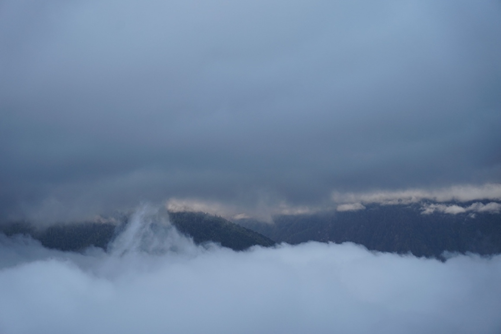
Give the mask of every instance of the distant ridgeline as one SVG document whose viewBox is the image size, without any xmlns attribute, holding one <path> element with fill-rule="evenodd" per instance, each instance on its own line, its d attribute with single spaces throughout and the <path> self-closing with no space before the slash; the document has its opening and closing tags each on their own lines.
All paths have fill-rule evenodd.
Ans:
<svg viewBox="0 0 501 334">
<path fill-rule="evenodd" d="M 474 253 L 482 255 L 501 254 L 501 215 L 499 211 L 460 212 L 447 213 L 438 211 L 426 212 L 422 203 L 407 205 L 368 205 L 364 210 L 337 212 L 327 212 L 309 215 L 283 215 L 274 217 L 274 223 L 265 223 L 249 219 L 236 220 L 237 224 L 220 217 L 198 212 L 169 212 L 170 221 L 183 234 L 190 236 L 196 244 L 215 242 L 222 246 L 236 250 L 244 250 L 255 245 L 266 246 L 274 246 L 275 242 L 295 244 L 311 241 L 343 243 L 350 242 L 360 244 L 371 250 L 403 254 L 410 253 L 419 257 L 434 257 L 442 259 L 443 252 Z M 99 247 L 105 249 L 127 222 L 128 218 L 124 217 L 120 224 L 91 222 L 53 225 L 44 229 L 37 229 L 26 223 L 0 224 L 0 231 L 7 235 L 26 234 L 41 242 L 44 247 L 68 251 L 79 251 L 91 246 Z M 449 203 L 449 207 L 454 209 L 454 203 Z M 434 204 L 428 204 L 432 209 Z"/>
<path fill-rule="evenodd" d="M 44 228 L 38 228 L 27 222 L 17 222 L 0 225 L 0 231 L 8 236 L 22 235 L 26 235 L 30 236 L 34 239 L 40 241 L 43 246 L 47 248 L 65 251 L 80 251 L 92 246 L 106 249 L 108 244 L 114 237 L 118 225 L 110 223 L 83 222 L 52 225 Z"/>
<path fill-rule="evenodd" d="M 24 222 L 9 223 L 0 225 L 0 233 L 10 236 L 22 234 L 27 235 L 41 242 L 44 247 L 66 251 L 80 251 L 92 246 L 106 249 L 108 245 L 123 228 L 129 218 L 125 218 L 121 224 L 107 223 L 85 222 L 52 225 L 46 228 L 36 228 L 31 224 Z M 187 212 L 169 213 L 170 221 L 180 232 L 193 238 L 195 244 L 202 244 L 208 242 L 215 242 L 225 247 L 240 251 L 256 245 L 265 246 L 273 246 L 275 242 L 258 233 L 219 217 L 203 213 Z"/>
<path fill-rule="evenodd" d="M 369 205 L 364 210 L 326 213 L 307 215 L 283 215 L 274 217 L 274 224 L 270 224 L 248 219 L 236 221 L 241 225 L 258 232 L 278 242 L 285 242 L 291 244 L 297 244 L 311 240 L 323 242 L 333 242 L 337 243 L 350 242 L 360 244 L 371 250 L 404 254 L 409 252 L 416 256 L 442 258 L 443 252 L 475 253 L 483 255 L 501 254 L 501 213 L 477 212 L 473 213 L 469 212 L 452 214 L 440 212 L 424 213 L 423 203 L 408 205 Z"/>
</svg>

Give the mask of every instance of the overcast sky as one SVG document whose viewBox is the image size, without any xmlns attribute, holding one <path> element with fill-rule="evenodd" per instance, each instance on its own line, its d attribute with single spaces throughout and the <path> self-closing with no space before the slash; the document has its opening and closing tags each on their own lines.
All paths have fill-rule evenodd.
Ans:
<svg viewBox="0 0 501 334">
<path fill-rule="evenodd" d="M 174 198 L 189 198 L 256 208 L 282 203 L 299 206 L 318 205 L 332 201 L 332 193 L 436 188 L 501 182 L 501 3 L 497 1 L 340 1 L 257 0 L 253 1 L 137 0 L 74 1 L 2 0 L 0 6 L 0 217 L 7 218 L 24 216 L 63 219 L 134 206 L 145 200 L 159 202 Z"/>
</svg>

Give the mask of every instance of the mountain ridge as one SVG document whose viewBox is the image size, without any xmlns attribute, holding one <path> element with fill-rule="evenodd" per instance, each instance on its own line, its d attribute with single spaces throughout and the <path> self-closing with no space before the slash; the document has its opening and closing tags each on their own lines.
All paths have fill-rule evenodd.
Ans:
<svg viewBox="0 0 501 334">
<path fill-rule="evenodd" d="M 25 221 L 6 223 L 0 225 L 0 232 L 9 237 L 20 234 L 29 236 L 34 239 L 39 241 L 44 247 L 57 250 L 78 252 L 92 246 L 106 250 L 113 241 L 129 222 L 129 217 L 125 217 L 123 221 L 115 223 L 105 222 L 81 222 L 53 224 L 42 228 L 36 226 Z M 257 245 L 267 247 L 274 246 L 275 242 L 257 232 L 253 231 L 220 217 L 200 212 L 186 212 L 176 213 L 168 212 L 170 222 L 179 232 L 191 238 L 197 245 L 213 242 L 236 251 L 241 251 Z"/>
<path fill-rule="evenodd" d="M 475 253 L 482 255 L 491 255 L 501 253 L 501 214 L 475 212 L 473 217 L 471 213 L 453 214 L 438 212 L 423 214 L 421 202 L 403 205 L 384 205 L 374 204 L 366 205 L 364 210 L 338 212 L 331 211 L 307 215 L 283 215 L 275 216 L 273 224 L 265 223 L 249 219 L 235 222 L 241 225 L 254 230 L 278 242 L 285 242 L 291 244 L 298 244 L 308 241 L 331 242 L 337 243 L 352 242 L 363 245 L 370 250 L 403 254 L 408 253 L 418 256 L 441 258 L 444 252 Z"/>
</svg>

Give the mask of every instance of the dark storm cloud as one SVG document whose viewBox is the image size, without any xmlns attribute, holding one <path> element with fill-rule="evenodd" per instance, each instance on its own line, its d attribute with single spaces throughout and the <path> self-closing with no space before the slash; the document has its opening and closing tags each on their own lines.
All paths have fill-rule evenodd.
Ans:
<svg viewBox="0 0 501 334">
<path fill-rule="evenodd" d="M 255 1 L 243 4 L 226 1 L 103 1 L 47 2 L 7 0 L 0 3 L 0 155 L 2 215 L 13 215 L 20 212 L 57 217 L 64 209 L 71 216 L 134 204 L 145 198 L 158 201 L 174 196 L 243 202 L 255 206 L 260 197 L 300 204 L 328 201 L 332 190 L 361 191 L 365 189 L 423 187 L 500 181 L 501 67 L 501 6 L 496 1 L 435 3 L 431 1 L 381 2 L 351 1 L 345 4 L 324 1 Z"/>
<path fill-rule="evenodd" d="M 108 253 L 92 249 L 83 254 L 67 253 L 44 249 L 33 240 L 21 238 L 15 240 L 0 236 L 0 332 L 7 334 L 40 332 L 45 333 L 136 333 L 140 332 L 157 333 L 334 333 L 465 333 L 494 334 L 501 329 L 499 310 L 501 306 L 501 257 L 453 256 L 443 263 L 436 260 L 370 252 L 352 244 L 335 245 L 311 242 L 297 246 L 283 245 L 268 249 L 256 247 L 244 252 L 236 252 L 213 245 L 207 248 L 198 247 L 171 228 L 167 234 L 152 233 L 148 228 L 156 211 L 144 206 L 133 215 L 130 225 L 114 243 Z"/>
</svg>

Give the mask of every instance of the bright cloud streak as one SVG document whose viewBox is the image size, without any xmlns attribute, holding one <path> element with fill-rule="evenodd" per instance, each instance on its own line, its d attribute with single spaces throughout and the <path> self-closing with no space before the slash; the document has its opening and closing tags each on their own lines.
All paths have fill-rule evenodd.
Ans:
<svg viewBox="0 0 501 334">
<path fill-rule="evenodd" d="M 491 202 L 487 204 L 476 202 L 467 207 L 463 207 L 458 205 L 431 204 L 425 204 L 422 209 L 423 209 L 423 214 L 431 214 L 435 212 L 439 212 L 451 214 L 456 214 L 469 212 L 488 213 L 499 213 L 501 210 L 501 204 L 495 202 Z"/>
<path fill-rule="evenodd" d="M 363 210 L 366 208 L 360 203 L 355 203 L 351 204 L 342 204 L 337 206 L 336 210 L 341 212 L 348 211 L 354 211 Z"/>
<path fill-rule="evenodd" d="M 355 203 L 359 202 L 364 203 L 395 204 L 402 204 L 413 203 L 427 199 L 442 202 L 455 200 L 462 202 L 485 199 L 492 200 L 501 200 L 501 184 L 497 183 L 492 183 L 479 186 L 468 185 L 448 187 L 434 190 L 418 189 L 413 189 L 398 191 L 378 191 L 354 193 L 347 193 L 333 192 L 331 197 L 334 202 L 341 203 Z"/>
</svg>

